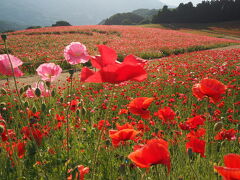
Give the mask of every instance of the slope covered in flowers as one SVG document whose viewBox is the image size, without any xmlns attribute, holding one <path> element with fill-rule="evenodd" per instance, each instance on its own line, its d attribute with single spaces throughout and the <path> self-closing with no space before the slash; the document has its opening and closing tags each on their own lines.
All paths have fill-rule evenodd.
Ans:
<svg viewBox="0 0 240 180">
<path fill-rule="evenodd" d="M 46 97 L 35 88 L 32 97 L 28 96 L 29 86 L 18 84 L 23 88 L 21 92 L 22 105 L 17 98 L 14 91 L 8 88 L 7 84 L 1 91 L 0 112 L 2 116 L 0 121 L 1 133 L 1 162 L 0 169 L 1 175 L 7 179 L 25 178 L 31 179 L 43 177 L 47 179 L 71 179 L 75 176 L 81 179 L 207 179 L 216 179 L 221 177 L 213 170 L 215 169 L 223 174 L 224 165 L 230 167 L 226 171 L 229 176 L 240 171 L 240 167 L 233 168 L 229 162 L 223 165 L 222 158 L 226 163 L 229 157 L 238 162 L 240 152 L 239 147 L 240 140 L 239 133 L 239 100 L 240 50 L 208 51 L 194 52 L 181 55 L 174 55 L 144 64 L 141 60 L 126 58 L 122 64 L 111 62 L 116 56 L 112 50 L 106 49 L 106 54 L 94 59 L 95 67 L 100 66 L 95 62 L 98 58 L 108 60 L 107 64 L 103 64 L 99 71 L 88 69 L 85 75 L 90 79 L 97 78 L 98 82 L 112 77 L 101 78 L 110 71 L 114 75 L 119 74 L 125 78 L 134 79 L 137 74 L 125 77 L 119 68 L 129 66 L 141 70 L 140 75 L 144 74 L 144 78 L 136 79 L 143 82 L 130 81 L 106 83 L 84 83 L 85 79 L 76 78 L 72 81 L 72 71 L 63 86 L 52 86 L 48 83 L 40 89 L 43 93 L 47 87 Z M 197 85 L 201 89 L 194 94 L 192 88 Z M 211 81 L 211 86 L 203 87 L 205 81 Z M 146 79 L 143 67 L 145 67 L 148 78 Z M 42 72 L 44 77 L 50 74 Z M 217 97 L 217 101 L 210 101 Z M 100 46 L 101 50 L 106 46 Z M 201 93 L 201 97 L 195 95 Z"/>
<path fill-rule="evenodd" d="M 116 49 L 117 52 L 122 58 L 128 54 L 134 54 L 148 59 L 168 55 L 173 53 L 177 54 L 186 51 L 192 51 L 204 49 L 216 46 L 226 45 L 230 43 L 239 43 L 239 41 L 230 40 L 211 37 L 185 33 L 177 31 L 152 28 L 148 28 L 129 26 L 108 26 L 98 25 L 96 26 L 82 26 L 60 27 L 49 27 L 38 29 L 27 30 L 19 31 L 9 34 L 9 48 L 11 49 L 12 53 L 26 62 L 52 61 L 55 60 L 63 60 L 62 49 L 71 42 L 81 42 L 85 44 L 91 53 L 96 53 L 97 51 L 96 44 L 105 44 L 112 48 Z"/>
</svg>

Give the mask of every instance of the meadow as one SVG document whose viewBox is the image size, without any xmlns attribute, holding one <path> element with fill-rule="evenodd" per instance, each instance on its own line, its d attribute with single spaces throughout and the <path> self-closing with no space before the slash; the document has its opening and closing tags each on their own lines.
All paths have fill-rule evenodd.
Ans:
<svg viewBox="0 0 240 180">
<path fill-rule="evenodd" d="M 74 26 L 70 27 L 49 27 L 37 29 L 33 29 L 14 32 L 9 34 L 8 47 L 10 52 L 21 59 L 24 63 L 25 72 L 28 73 L 33 74 L 39 65 L 44 62 L 54 62 L 59 64 L 66 69 L 70 68 L 67 63 L 64 63 L 63 50 L 65 46 L 72 42 L 80 42 L 86 45 L 90 54 L 97 54 L 97 44 L 104 44 L 116 50 L 118 54 L 118 59 L 121 60 L 128 54 L 132 54 L 145 59 L 153 59 L 171 55 L 172 54 L 179 54 L 187 52 L 197 51 L 217 47 L 227 46 L 231 44 L 237 44 L 240 42 L 236 40 L 223 39 L 212 37 L 195 34 L 191 34 L 178 31 L 162 29 L 160 28 L 146 28 L 133 26 L 124 27 L 126 26 Z M 4 53 L 4 45 L 0 46 L 0 52 Z"/>
<path fill-rule="evenodd" d="M 77 27 L 60 27 L 18 31 L 8 35 L 7 39 L 0 42 L 7 42 L 10 54 L 15 56 L 0 55 L 0 73 L 6 76 L 22 76 L 23 72 L 28 73 L 24 62 L 34 62 L 32 67 L 39 78 L 35 85 L 16 82 L 16 88 L 10 88 L 8 80 L 1 88 L 0 101 L 0 161 L 0 174 L 2 179 L 112 179 L 124 180 L 129 179 L 190 179 L 240 179 L 240 147 L 239 102 L 240 49 L 199 51 L 208 48 L 240 43 L 239 41 L 223 39 L 163 29 L 121 26 L 81 26 Z M 58 81 L 58 76 L 66 66 L 69 70 L 69 76 L 64 83 L 52 83 Z M 143 59 L 155 58 L 151 61 Z"/>
</svg>

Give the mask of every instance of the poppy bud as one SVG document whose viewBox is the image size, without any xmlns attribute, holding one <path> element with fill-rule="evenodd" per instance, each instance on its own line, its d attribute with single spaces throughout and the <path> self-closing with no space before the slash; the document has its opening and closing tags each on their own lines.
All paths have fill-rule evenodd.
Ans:
<svg viewBox="0 0 240 180">
<path fill-rule="evenodd" d="M 70 69 L 69 71 L 70 77 L 72 77 L 74 73 L 74 69 Z"/>
<path fill-rule="evenodd" d="M 24 104 L 25 107 L 29 107 L 29 103 L 26 101 Z"/>
<path fill-rule="evenodd" d="M 222 122 L 218 122 L 216 123 L 215 123 L 214 127 L 214 131 L 219 131 L 221 128 L 222 130 L 223 124 Z"/>
<path fill-rule="evenodd" d="M 193 156 L 193 152 L 191 148 L 189 148 L 187 152 L 188 152 L 188 155 L 190 159 L 193 159 L 194 155 Z"/>
<path fill-rule="evenodd" d="M 41 92 L 39 88 L 36 88 L 35 93 L 36 96 L 39 97 L 41 96 Z"/>
<path fill-rule="evenodd" d="M 51 93 L 51 95 L 53 98 L 56 94 L 55 90 L 54 89 Z"/>
<path fill-rule="evenodd" d="M 2 134 L 4 132 L 5 128 L 3 125 L 0 125 L 0 134 Z"/>
<path fill-rule="evenodd" d="M 7 40 L 7 35 L 6 34 L 2 34 L 1 37 L 4 42 Z"/>
<path fill-rule="evenodd" d="M 79 109 L 78 108 L 76 111 L 77 117 L 80 113 Z"/>
<path fill-rule="evenodd" d="M 86 113 L 86 108 L 84 106 L 81 111 L 81 114 L 84 116 Z"/>
<path fill-rule="evenodd" d="M 20 94 L 23 94 L 24 90 L 24 88 L 21 88 L 20 90 Z"/>
<path fill-rule="evenodd" d="M 221 146 L 223 144 L 219 143 L 217 145 L 217 152 L 220 152 Z"/>
<path fill-rule="evenodd" d="M 1 102 L 0 105 L 1 106 L 3 107 L 7 105 L 6 104 L 5 102 Z"/>
<path fill-rule="evenodd" d="M 50 81 L 46 81 L 46 85 L 49 89 L 50 88 L 51 82 Z"/>
<path fill-rule="evenodd" d="M 31 87 L 30 85 L 26 85 L 25 87 L 24 85 L 24 89 L 23 87 L 24 91 L 27 91 L 28 88 L 32 88 Z"/>
<path fill-rule="evenodd" d="M 33 106 L 32 112 L 35 113 L 37 112 L 37 110 L 36 106 Z"/>
<path fill-rule="evenodd" d="M 1 93 L 5 95 L 6 93 L 7 95 L 7 92 L 3 87 L 1 90 Z"/>
<path fill-rule="evenodd" d="M 42 111 L 44 112 L 46 109 L 46 104 L 44 103 L 42 103 L 41 108 Z"/>
<path fill-rule="evenodd" d="M 63 99 L 64 100 L 62 96 L 59 101 L 62 103 L 63 103 Z"/>
</svg>

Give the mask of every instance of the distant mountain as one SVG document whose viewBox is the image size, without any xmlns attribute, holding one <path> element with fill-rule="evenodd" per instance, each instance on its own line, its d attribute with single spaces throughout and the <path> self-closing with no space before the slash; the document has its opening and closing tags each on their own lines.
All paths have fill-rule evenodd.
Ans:
<svg viewBox="0 0 240 180">
<path fill-rule="evenodd" d="M 50 26 L 57 21 L 62 20 L 67 21 L 73 25 L 77 25 L 96 24 L 102 20 L 110 16 L 119 12 L 127 12 L 135 10 L 133 9 L 146 8 L 161 8 L 164 4 L 157 0 L 87 0 L 83 1 L 83 0 L 44 0 L 1 0 L 0 11 L 0 20 L 28 26 Z"/>
<path fill-rule="evenodd" d="M 131 25 L 138 24 L 145 19 L 144 18 L 144 17 L 137 15 L 133 13 L 120 13 L 116 14 L 105 20 L 104 24 L 107 25 Z"/>
<path fill-rule="evenodd" d="M 0 32 L 11 31 L 19 30 L 21 29 L 25 29 L 27 26 L 24 25 L 11 22 L 1 21 L 0 19 Z"/>
<path fill-rule="evenodd" d="M 106 25 L 130 25 L 143 24 L 147 24 L 151 22 L 153 16 L 158 14 L 159 10 L 160 9 L 138 9 L 131 12 L 125 13 L 119 13 L 115 14 L 108 18 L 101 21 L 99 24 Z"/>
</svg>

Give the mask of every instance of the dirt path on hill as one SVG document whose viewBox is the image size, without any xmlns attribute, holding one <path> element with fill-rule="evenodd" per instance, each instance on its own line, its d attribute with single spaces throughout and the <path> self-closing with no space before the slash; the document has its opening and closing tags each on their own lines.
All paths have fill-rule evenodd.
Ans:
<svg viewBox="0 0 240 180">
<path fill-rule="evenodd" d="M 32 75 L 34 76 L 30 76 L 17 78 L 18 86 L 20 88 L 26 85 L 32 85 L 39 80 L 40 80 L 40 77 L 36 75 Z M 58 86 L 64 84 L 62 83 L 66 83 L 66 78 L 70 77 L 68 72 L 63 72 L 53 84 L 54 85 Z M 228 50 L 233 49 L 240 48 L 240 45 L 231 45 L 231 46 L 209 49 L 212 50 Z M 8 87 L 4 84 L 6 84 L 7 80 L 5 79 L 1 80 L 0 81 L 0 88 L 4 87 Z M 226 36 L 222 38 L 229 39 L 239 40 L 240 42 L 240 38 L 234 37 Z M 14 87 L 14 84 L 12 76 L 9 80 L 10 87 Z M 78 78 L 79 72 L 77 72 L 74 74 L 74 78 Z"/>
<path fill-rule="evenodd" d="M 34 76 L 29 76 L 25 77 L 25 76 L 17 78 L 17 84 L 18 88 L 24 87 L 26 85 L 34 85 L 34 83 L 39 81 L 41 79 L 40 76 L 36 75 L 32 75 Z M 65 83 L 69 83 L 65 80 L 69 77 L 69 73 L 67 72 L 62 72 L 60 76 L 51 84 L 53 85 L 60 86 L 64 84 Z M 6 79 L 2 79 L 4 80 L 0 80 L 0 88 L 3 88 L 1 87 L 7 88 L 8 86 L 6 85 L 7 81 Z M 14 81 L 12 77 L 10 78 L 9 79 L 9 84 L 12 89 L 14 86 Z M 74 78 L 78 78 L 79 72 L 77 72 L 74 74 Z"/>
</svg>

